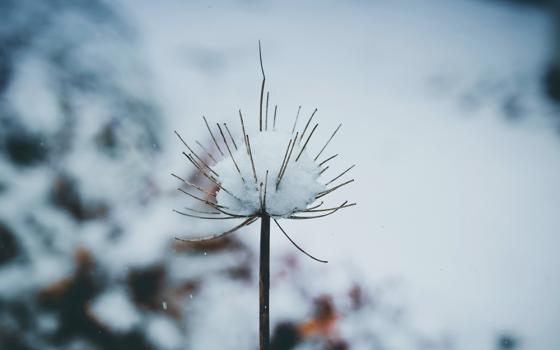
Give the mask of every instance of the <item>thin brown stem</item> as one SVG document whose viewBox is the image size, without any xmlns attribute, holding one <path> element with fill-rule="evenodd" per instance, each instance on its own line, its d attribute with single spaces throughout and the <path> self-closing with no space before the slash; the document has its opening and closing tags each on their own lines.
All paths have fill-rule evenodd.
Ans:
<svg viewBox="0 0 560 350">
<path fill-rule="evenodd" d="M 238 148 L 233 136 L 232 135 L 232 134 L 227 125 L 227 123 L 223 123 L 224 126 L 232 142 L 235 149 L 236 150 L 238 150 Z"/>
<path fill-rule="evenodd" d="M 186 239 L 175 237 L 175 239 L 184 242 L 199 242 L 208 241 L 220 238 L 232 233 L 245 226 L 249 226 L 250 225 L 256 221 L 258 217 L 251 217 L 231 229 L 217 234 L 213 234 L 205 237 L 197 238 Z"/>
<path fill-rule="evenodd" d="M 313 256 L 306 251 L 293 241 L 285 231 L 280 225 L 276 219 L 273 219 L 276 224 L 281 231 L 288 240 L 300 251 L 310 258 L 316 261 L 323 263 L 328 263 L 328 261 L 319 259 Z"/>
<path fill-rule="evenodd" d="M 203 118 L 203 119 L 207 127 L 207 131 L 208 130 L 213 141 L 221 155 L 224 156 L 224 154 L 219 146 L 219 145 L 213 133 L 212 132 L 206 119 L 204 115 Z"/>
<path fill-rule="evenodd" d="M 307 145 L 313 134 L 318 126 L 316 123 L 306 141 L 300 151 L 298 155 L 295 160 L 297 162 L 303 153 Z"/>
<path fill-rule="evenodd" d="M 266 78 L 263 66 L 261 43 L 259 39 L 259 56 L 260 64 L 262 75 L 262 80 L 260 96 L 259 113 L 259 131 L 262 131 L 263 123 L 262 117 L 263 101 L 265 85 Z"/>
<path fill-rule="evenodd" d="M 295 120 L 293 126 L 291 133 L 292 134 L 294 133 L 298 120 L 301 109 L 301 104 L 298 108 L 298 109 Z"/>
<path fill-rule="evenodd" d="M 331 156 L 320 163 L 317 165 L 321 166 L 324 165 L 324 164 L 338 156 L 338 154 L 334 154 L 336 155 Z"/>
<path fill-rule="evenodd" d="M 317 111 L 317 108 L 315 108 L 315 109 L 308 120 L 302 133 L 301 133 L 299 142 L 301 142 L 309 125 L 314 116 Z"/>
<path fill-rule="evenodd" d="M 270 216 L 264 214 L 261 218 L 260 258 L 259 261 L 259 350 L 270 350 L 270 344 L 269 305 L 270 279 Z"/>
<path fill-rule="evenodd" d="M 224 134 L 222 129 L 218 123 L 217 124 L 218 128 L 223 140 L 225 144 L 229 154 L 235 166 L 235 167 L 239 174 L 241 178 L 243 183 L 245 183 L 245 180 L 235 159 Z"/>
<path fill-rule="evenodd" d="M 318 161 L 317 160 L 322 153 L 330 142 L 334 137 L 340 128 L 341 128 L 342 124 L 342 122 L 336 129 L 330 137 L 326 143 L 314 159 L 314 161 Z"/>
</svg>

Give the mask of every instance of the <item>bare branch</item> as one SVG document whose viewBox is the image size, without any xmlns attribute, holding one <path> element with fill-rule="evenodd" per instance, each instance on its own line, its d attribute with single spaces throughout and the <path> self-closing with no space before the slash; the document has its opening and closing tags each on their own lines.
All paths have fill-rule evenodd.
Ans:
<svg viewBox="0 0 560 350">
<path fill-rule="evenodd" d="M 217 161 L 207 149 L 197 140 L 195 140 L 195 142 L 208 156 L 214 163 L 217 163 Z"/>
<path fill-rule="evenodd" d="M 273 124 L 273 130 L 275 130 L 276 126 L 277 109 L 277 105 L 276 104 L 274 109 Z"/>
</svg>

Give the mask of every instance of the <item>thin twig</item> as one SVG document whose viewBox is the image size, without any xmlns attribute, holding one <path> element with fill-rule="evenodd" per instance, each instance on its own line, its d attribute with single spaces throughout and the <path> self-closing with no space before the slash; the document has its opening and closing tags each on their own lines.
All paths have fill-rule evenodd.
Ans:
<svg viewBox="0 0 560 350">
<path fill-rule="evenodd" d="M 352 203 L 348 204 L 345 204 L 339 207 L 326 208 L 322 209 L 313 209 L 309 208 L 309 209 L 302 210 L 302 212 L 322 212 L 334 210 L 336 209 L 337 210 L 343 208 L 351 207 L 356 205 L 356 203 Z"/>
<path fill-rule="evenodd" d="M 245 180 L 235 159 L 223 132 L 222 128 L 220 126 L 218 122 L 217 124 L 218 128 L 223 140 L 225 144 L 229 154 L 241 178 L 243 183 L 245 183 Z"/>
<path fill-rule="evenodd" d="M 250 225 L 258 219 L 258 217 L 254 216 L 253 216 L 244 221 L 240 224 L 227 231 L 216 234 L 211 235 L 209 236 L 198 238 L 186 239 L 175 237 L 175 239 L 184 242 L 198 242 L 207 241 L 215 239 L 220 238 L 234 232 L 239 229 L 245 226 L 249 226 Z"/>
<path fill-rule="evenodd" d="M 329 161 L 333 159 L 338 156 L 338 154 L 334 154 L 336 155 L 331 156 L 320 163 L 319 164 L 318 163 L 319 167 L 323 165 Z"/>
<path fill-rule="evenodd" d="M 334 191 L 339 188 L 344 186 L 355 181 L 352 179 L 345 182 L 330 189 L 321 192 L 314 198 L 317 199 L 318 199 Z"/>
<path fill-rule="evenodd" d="M 217 220 L 237 219 L 240 217 L 232 217 L 234 216 L 226 217 L 210 217 L 197 215 L 185 213 L 177 210 L 173 209 L 174 212 L 179 214 L 185 216 L 202 219 Z"/>
<path fill-rule="evenodd" d="M 285 152 L 284 157 L 282 161 L 281 166 L 278 171 L 276 183 L 278 184 L 280 177 L 280 175 L 284 166 L 284 164 L 285 162 L 293 140 L 291 139 L 290 139 Z"/>
<path fill-rule="evenodd" d="M 213 138 L 214 143 L 216 146 L 221 155 L 224 156 L 224 154 L 219 146 L 219 145 L 211 130 L 207 121 L 204 115 L 203 118 L 203 119 L 211 136 L 212 140 Z"/>
<path fill-rule="evenodd" d="M 269 170 L 266 170 L 265 181 L 264 186 L 264 190 L 263 207 L 263 212 L 266 212 L 266 200 L 267 190 L 268 176 Z"/>
<path fill-rule="evenodd" d="M 319 262 L 324 263 L 328 263 L 328 261 L 319 259 L 313 256 L 307 252 L 293 241 L 285 231 L 280 225 L 276 219 L 273 219 L 276 224 L 278 227 L 289 241 L 299 250 L 307 256 L 312 259 Z"/>
<path fill-rule="evenodd" d="M 223 213 L 218 212 L 213 212 L 200 210 L 187 207 L 185 207 L 183 208 L 189 211 L 201 214 L 212 215 L 219 215 Z"/>
<path fill-rule="evenodd" d="M 287 168 L 292 154 L 295 147 L 296 141 L 298 136 L 298 132 L 297 131 L 295 137 L 293 140 L 291 148 L 287 158 L 283 169 L 278 180 L 276 185 L 276 189 L 278 189 L 278 187 L 285 173 Z"/>
<path fill-rule="evenodd" d="M 217 161 L 207 149 L 197 140 L 195 140 L 195 143 L 197 143 L 199 147 L 203 150 L 214 163 L 217 163 Z"/>
<path fill-rule="evenodd" d="M 277 109 L 277 105 L 276 104 L 274 109 L 273 124 L 273 130 L 275 130 L 276 126 Z"/>
<path fill-rule="evenodd" d="M 249 155 L 251 162 L 253 174 L 254 176 L 255 184 L 259 183 L 258 182 L 255 165 L 252 153 L 249 136 L 247 134 L 246 137 L 246 141 L 248 149 Z"/>
<path fill-rule="evenodd" d="M 317 160 L 327 146 L 336 134 L 341 127 L 342 126 L 342 122 L 336 129 L 330 137 L 326 143 L 314 159 L 314 161 L 318 161 Z"/>
<path fill-rule="evenodd" d="M 174 132 L 187 149 L 206 167 L 213 173 L 217 176 L 219 176 L 219 174 L 218 174 L 200 157 L 198 155 L 184 140 L 179 133 L 175 130 Z"/>
<path fill-rule="evenodd" d="M 315 125 L 312 130 L 303 146 L 300 151 L 300 152 L 297 157 L 296 156 L 295 162 L 297 162 L 303 153 L 308 143 L 312 136 L 319 124 L 315 124 Z"/>
<path fill-rule="evenodd" d="M 262 119 L 263 99 L 264 95 L 265 83 L 266 79 L 264 70 L 262 56 L 261 43 L 259 39 L 259 57 L 261 70 L 263 79 L 262 80 L 261 91 L 260 95 L 259 116 L 259 131 L 262 131 Z"/>
<path fill-rule="evenodd" d="M 315 109 L 308 120 L 304 129 L 300 136 L 299 144 L 300 142 L 301 144 L 301 140 L 302 140 L 305 133 L 310 123 L 314 116 L 317 111 L 317 108 L 315 108 Z"/>
<path fill-rule="evenodd" d="M 292 134 L 294 133 L 299 116 L 301 109 L 301 104 L 298 108 L 297 114 L 295 119 L 291 133 Z"/>
<path fill-rule="evenodd" d="M 238 150 L 238 148 L 234 139 L 231 132 L 230 131 L 227 125 L 227 123 L 223 123 L 224 126 L 226 130 L 229 135 L 235 149 L 236 150 Z"/>
<path fill-rule="evenodd" d="M 331 215 L 335 213 L 337 211 L 341 209 L 347 207 L 345 206 L 348 201 L 345 201 L 341 206 L 334 208 L 331 212 L 324 214 L 312 216 L 302 216 L 292 215 L 287 218 L 292 219 L 310 219 L 319 218 Z"/>
<path fill-rule="evenodd" d="M 269 91 L 267 91 L 266 98 L 265 116 L 265 129 L 267 132 L 268 128 L 268 119 L 269 95 Z"/>
<path fill-rule="evenodd" d="M 340 174 L 331 180 L 326 183 L 325 182 L 325 186 L 327 186 L 341 177 L 353 168 L 355 167 L 355 164 L 349 167 L 349 168 L 345 170 Z"/>
</svg>

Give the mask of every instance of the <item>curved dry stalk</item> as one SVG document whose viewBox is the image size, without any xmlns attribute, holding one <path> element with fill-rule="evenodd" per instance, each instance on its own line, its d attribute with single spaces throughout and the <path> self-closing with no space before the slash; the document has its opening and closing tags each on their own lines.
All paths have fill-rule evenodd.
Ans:
<svg viewBox="0 0 560 350">
<path fill-rule="evenodd" d="M 220 204 L 214 203 L 209 201 L 192 194 L 186 191 L 181 188 L 178 188 L 177 190 L 188 196 L 201 202 L 217 210 L 220 208 L 228 209 L 227 207 L 219 205 Z"/>
<path fill-rule="evenodd" d="M 337 207 L 328 208 L 320 209 L 311 209 L 311 208 L 304 210 L 301 211 L 304 212 L 322 212 L 341 209 L 344 208 L 351 207 L 356 205 L 356 203 L 351 203 L 349 204 L 345 204 L 341 206 Z"/>
<path fill-rule="evenodd" d="M 314 159 L 314 161 L 318 161 L 317 160 L 324 150 L 325 149 L 341 127 L 342 125 L 342 123 L 339 124 L 339 125 L 333 133 L 326 143 Z"/>
<path fill-rule="evenodd" d="M 265 72 L 263 66 L 262 56 L 261 43 L 259 39 L 259 57 L 261 70 L 263 79 L 262 80 L 261 90 L 260 94 L 259 115 L 259 131 L 262 131 L 262 116 L 263 102 L 265 83 L 266 79 Z"/>
<path fill-rule="evenodd" d="M 273 219 L 276 224 L 281 231 L 290 242 L 299 250 L 307 256 L 312 259 L 319 262 L 324 263 L 328 263 L 328 261 L 319 259 L 313 256 L 307 252 L 293 241 L 285 231 L 280 225 L 276 219 Z"/>
<path fill-rule="evenodd" d="M 174 212 L 179 214 L 185 216 L 202 219 L 217 220 L 240 219 L 239 218 L 241 217 L 228 216 L 230 217 L 210 217 L 192 214 L 185 213 L 177 210 L 173 209 Z M 241 216 L 244 217 L 246 216 Z"/>
<path fill-rule="evenodd" d="M 325 182 L 325 186 L 327 186 L 341 177 L 353 168 L 355 167 L 355 164 L 349 167 L 349 168 L 345 170 L 340 174 L 331 180 L 326 183 Z"/>
<path fill-rule="evenodd" d="M 175 237 L 175 239 L 184 242 L 199 242 L 208 241 L 220 238 L 232 233 L 245 226 L 248 226 L 255 222 L 258 218 L 257 216 L 253 216 L 244 221 L 240 224 L 236 226 L 229 230 L 220 233 L 207 236 L 198 238 L 186 239 Z"/>
<path fill-rule="evenodd" d="M 304 211 L 307 210 L 312 210 L 318 208 L 324 204 L 324 203 L 322 200 L 320 203 L 316 205 L 305 209 Z"/>
<path fill-rule="evenodd" d="M 338 211 L 339 210 L 345 207 L 345 206 L 348 201 L 346 201 L 338 207 L 334 208 L 331 212 L 324 214 L 312 216 L 301 216 L 293 215 L 288 217 L 288 219 L 312 219 L 319 218 L 331 215 Z"/>
<path fill-rule="evenodd" d="M 187 207 L 185 207 L 183 208 L 189 211 L 201 214 L 212 215 L 219 215 L 222 213 L 218 212 L 212 212 L 200 210 Z"/>
</svg>

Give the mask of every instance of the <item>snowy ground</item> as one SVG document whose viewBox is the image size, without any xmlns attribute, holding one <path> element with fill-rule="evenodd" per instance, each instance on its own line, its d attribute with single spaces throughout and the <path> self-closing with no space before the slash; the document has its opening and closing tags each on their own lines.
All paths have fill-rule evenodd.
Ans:
<svg viewBox="0 0 560 350">
<path fill-rule="evenodd" d="M 344 155 L 335 161 L 339 169 L 357 162 L 352 176 L 358 181 L 336 198 L 357 201 L 358 207 L 318 221 L 290 223 L 285 226 L 303 246 L 332 263 L 310 268 L 325 275 L 341 266 L 351 266 L 364 280 L 377 281 L 397 276 L 405 286 L 417 327 L 446 330 L 455 337 L 458 349 L 492 349 L 496 332 L 505 331 L 519 334 L 526 349 L 557 349 L 560 345 L 557 327 L 560 322 L 560 276 L 554 267 L 559 265 L 558 209 L 560 205 L 560 139 L 553 109 L 540 96 L 539 83 L 549 46 L 549 19 L 543 11 L 492 2 L 432 1 L 321 2 L 207 3 L 124 1 L 121 7 L 134 19 L 149 67 L 154 91 L 168 117 L 165 155 L 155 166 L 161 170 L 161 181 L 174 186 L 167 172 L 184 167 L 172 129 L 181 130 L 188 138 L 206 134 L 200 116 L 204 114 L 214 121 L 234 121 L 238 107 L 255 119 L 258 104 L 259 76 L 256 41 L 261 38 L 272 103 L 279 105 L 279 126 L 290 127 L 299 103 L 306 115 L 319 107 L 320 136 L 326 138 L 340 121 L 345 124 L 329 150 Z M 273 235 L 273 255 L 293 248 L 280 235 Z M 243 240 L 257 248 L 256 235 L 247 235 Z"/>
</svg>

